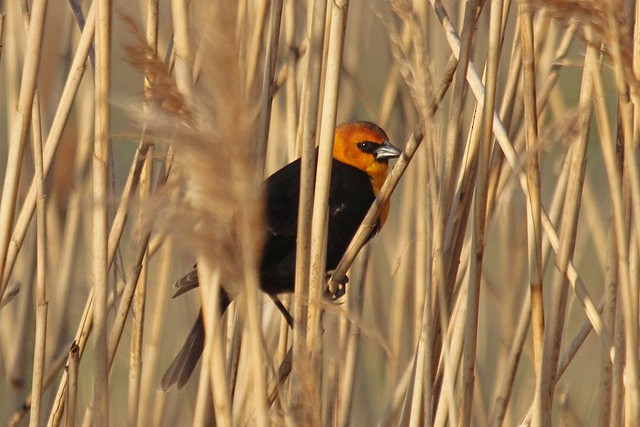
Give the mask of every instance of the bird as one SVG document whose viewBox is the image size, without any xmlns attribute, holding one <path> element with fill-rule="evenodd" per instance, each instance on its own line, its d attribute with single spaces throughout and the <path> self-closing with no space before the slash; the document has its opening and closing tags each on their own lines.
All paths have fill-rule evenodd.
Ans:
<svg viewBox="0 0 640 427">
<path fill-rule="evenodd" d="M 388 174 L 390 159 L 398 158 L 402 151 L 391 144 L 385 131 L 375 124 L 367 121 L 355 121 L 336 126 L 332 156 L 332 167 L 328 205 L 328 231 L 325 272 L 334 271 L 380 190 Z M 261 256 L 259 273 L 261 290 L 270 296 L 294 292 L 297 224 L 300 184 L 301 160 L 297 159 L 270 175 L 264 183 L 266 236 Z M 201 310 L 181 349 L 163 376 L 161 386 L 165 392 L 175 383 L 179 390 L 186 384 L 202 354 L 205 334 Z M 174 298 L 198 286 L 197 268 L 195 268 L 174 284 Z M 388 201 L 381 208 L 378 219 L 367 240 L 377 234 L 384 224 L 388 216 L 390 205 Z M 229 295 L 221 288 L 220 313 L 224 312 L 231 301 Z"/>
</svg>

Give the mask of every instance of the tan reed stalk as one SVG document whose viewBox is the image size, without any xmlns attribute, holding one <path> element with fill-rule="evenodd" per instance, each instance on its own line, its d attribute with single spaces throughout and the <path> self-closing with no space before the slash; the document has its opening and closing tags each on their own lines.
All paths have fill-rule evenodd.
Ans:
<svg viewBox="0 0 640 427">
<path fill-rule="evenodd" d="M 74 343 L 78 345 L 78 350 L 72 349 L 78 351 L 80 359 L 85 349 L 87 340 L 90 332 L 93 326 L 93 290 L 91 290 L 76 333 Z M 54 427 L 59 425 L 64 411 L 64 401 L 69 380 L 67 372 L 64 372 L 58 388 L 57 393 L 54 399 L 51 412 L 47 423 L 47 427 Z M 71 352 L 68 357 L 72 356 Z"/>
<path fill-rule="evenodd" d="M 232 305 L 227 310 L 227 322 L 226 331 L 227 343 L 225 352 L 227 359 L 227 373 L 229 380 L 229 387 L 232 400 L 235 395 L 237 387 L 237 382 L 240 354 L 242 346 L 243 337 L 242 330 L 242 323 L 237 320 L 238 312 L 237 307 Z"/>
<path fill-rule="evenodd" d="M 144 162 L 146 146 L 144 145 L 139 147 L 136 153 L 121 196 L 121 200 L 118 206 L 109 235 L 108 240 L 107 265 L 111 266 L 122 235 L 128 214 L 128 207 L 133 193 L 137 187 Z M 92 290 L 88 296 L 83 315 L 80 321 L 76 337 L 80 350 L 81 357 L 84 351 L 84 343 L 93 325 L 93 313 L 94 295 Z M 67 384 L 67 376 L 63 375 L 55 400 L 54 407 L 62 407 L 64 403 L 62 401 Z M 50 418 L 49 422 L 50 424 L 55 420 Z M 158 182 L 163 182 L 162 176 Z M 88 27 L 88 22 L 85 28 L 85 31 Z"/>
<path fill-rule="evenodd" d="M 160 346 L 166 323 L 166 307 L 168 299 L 169 286 L 158 286 L 155 303 L 152 310 L 150 325 L 150 330 L 144 343 L 145 350 L 143 354 L 144 360 L 140 391 L 140 407 L 138 415 L 138 425 L 151 425 L 152 414 L 162 414 L 164 405 L 157 404 L 156 400 L 157 380 L 156 374 L 160 352 Z M 169 268 L 171 264 L 172 252 L 172 240 L 169 236 L 164 242 L 159 255 L 159 271 L 156 276 L 156 282 L 164 284 L 169 283 Z M 159 396 L 166 396 L 161 391 Z"/>
<path fill-rule="evenodd" d="M 283 0 L 278 0 L 274 2 L 270 2 L 269 22 L 264 55 L 261 55 L 264 62 L 263 67 L 262 82 L 257 134 L 258 139 L 257 144 L 257 149 L 261 159 L 259 164 L 264 164 L 264 160 L 267 147 L 267 141 L 270 127 L 272 106 L 272 99 L 275 93 L 274 88 L 274 80 L 278 47 L 282 17 Z M 255 60 L 253 57 L 248 59 L 249 63 L 253 61 L 257 62 L 261 46 L 260 41 L 254 40 L 255 44 L 252 47 L 251 55 L 255 55 Z M 250 90 L 253 86 L 253 77 L 251 74 L 248 78 L 246 87 Z M 256 34 L 260 35 L 256 29 Z"/>
<path fill-rule="evenodd" d="M 44 148 L 44 171 L 46 176 L 50 169 L 56 149 L 58 145 L 75 97 L 83 76 L 85 68 L 85 63 L 93 38 L 95 27 L 95 7 L 92 6 L 88 13 L 85 28 L 80 39 L 61 97 L 58 108 L 54 117 Z M 21 211 L 17 219 L 7 253 L 2 281 L 0 288 L 6 288 L 8 281 L 30 221 L 35 211 L 36 202 L 35 193 L 35 183 L 32 183 L 26 197 Z"/>
<path fill-rule="evenodd" d="M 483 274 L 483 266 L 485 251 L 485 241 L 487 233 L 487 210 L 490 156 L 493 135 L 492 130 L 492 120 L 495 104 L 500 46 L 502 15 L 502 4 L 501 0 L 491 2 L 488 55 L 487 60 L 485 83 L 485 97 L 482 111 L 481 130 L 481 140 L 478 152 L 478 160 L 473 222 L 475 226 L 471 232 L 470 279 L 467 303 L 467 312 L 465 324 L 465 336 L 463 352 L 461 401 L 458 410 L 458 426 L 471 426 L 472 409 L 475 381 L 475 372 L 480 292 Z"/>
<path fill-rule="evenodd" d="M 93 311 L 94 325 L 93 373 L 94 389 L 93 404 L 95 412 L 95 421 L 97 425 L 107 425 L 109 421 L 109 397 L 110 393 L 109 382 L 107 327 L 108 269 L 107 259 L 108 255 L 108 210 L 107 205 L 109 188 L 110 126 L 110 113 L 109 98 L 111 82 L 111 2 L 107 0 L 100 0 L 97 5 L 96 34 L 95 128 L 94 155 L 92 165 L 93 178 L 92 277 L 95 298 Z"/>
<path fill-rule="evenodd" d="M 479 2 L 476 1 L 465 5 L 464 19 L 460 41 L 458 60 L 458 68 L 454 77 L 453 93 L 451 107 L 447 125 L 447 136 L 441 150 L 445 150 L 439 154 L 440 162 L 438 169 L 441 175 L 438 179 L 442 190 L 439 192 L 440 198 L 437 209 L 442 209 L 445 214 L 449 212 L 455 184 L 462 161 L 462 152 L 459 141 L 461 132 L 462 109 L 466 96 L 467 90 L 466 75 L 469 64 L 475 30 L 477 15 L 476 11 L 479 7 Z M 431 3 L 434 8 L 439 8 L 439 0 Z M 451 298 L 447 294 L 447 299 Z"/>
<path fill-rule="evenodd" d="M 409 421 L 412 426 L 422 423 L 432 425 L 433 376 L 431 371 L 433 352 L 429 348 L 433 338 L 433 328 L 431 316 L 431 306 L 432 308 L 430 281 L 430 267 L 427 261 L 431 239 L 428 220 L 431 216 L 429 212 L 429 195 L 427 191 L 420 191 L 415 204 L 415 217 L 420 219 L 416 224 L 416 235 L 420 237 L 415 246 L 415 263 L 416 299 L 414 306 L 414 333 L 419 330 L 419 335 L 414 341 L 417 348 L 415 355 L 415 375 L 413 382 L 412 398 Z M 419 188 L 430 182 L 431 164 L 429 160 L 427 150 L 423 149 L 417 153 L 417 161 L 415 165 L 417 169 L 416 176 Z M 419 300 L 422 304 L 422 309 L 418 305 Z"/>
<path fill-rule="evenodd" d="M 503 425 L 507 406 L 512 396 L 514 384 L 515 376 L 523 349 L 524 343 L 531 319 L 531 301 L 529 292 L 529 298 L 525 298 L 522 302 L 519 318 L 508 357 L 504 376 L 497 390 L 494 409 L 491 418 L 490 425 L 497 426 Z M 549 214 L 550 222 L 556 224 L 561 211 L 568 177 L 569 163 L 567 158 L 560 174 Z M 545 264 L 551 252 L 549 249 L 551 244 L 549 239 L 543 240 L 542 255 L 542 260 Z"/>
<path fill-rule="evenodd" d="M 394 289 L 389 317 L 389 336 L 396 338 L 390 341 L 390 356 L 387 361 L 387 368 L 386 375 L 388 387 L 394 387 L 401 370 L 400 363 L 406 341 L 405 332 L 406 326 L 404 320 L 406 305 L 410 299 L 411 292 L 413 291 L 410 272 L 414 271 L 414 266 L 418 251 L 411 249 L 413 245 L 423 244 L 426 248 L 427 244 L 418 238 L 414 240 L 415 235 L 421 235 L 413 230 L 413 223 L 409 221 L 401 221 L 397 235 L 397 251 L 402 254 L 396 276 L 393 283 Z M 404 192 L 401 202 L 400 212 L 410 212 L 419 207 L 409 195 L 417 193 L 418 184 L 417 179 L 419 172 L 416 168 L 410 168 L 404 180 Z"/>
<path fill-rule="evenodd" d="M 252 385 L 255 392 L 251 397 L 251 410 L 255 412 L 251 417 L 257 426 L 266 426 L 268 421 L 267 382 L 265 365 L 264 339 L 261 328 L 261 313 L 259 284 L 260 280 L 258 269 L 260 256 L 256 250 L 254 226 L 252 214 L 245 210 L 240 213 L 238 230 L 239 236 L 239 242 L 243 256 L 240 266 L 243 270 L 245 298 L 240 301 L 246 303 L 241 306 L 246 317 L 243 332 L 248 337 L 246 341 L 250 350 L 251 358 Z M 255 130 L 258 134 L 256 164 L 259 170 L 264 170 L 266 148 L 271 118 L 271 108 L 273 95 L 272 84 L 275 72 L 276 57 L 281 25 L 282 11 L 282 0 L 271 4 L 268 29 L 267 44 L 263 59 L 264 63 L 263 67 L 262 88 L 259 102 L 260 106 Z M 252 190 L 242 184 L 247 180 L 237 179 L 248 172 L 241 166 L 234 170 L 233 182 L 238 184 L 235 189 L 236 193 L 246 193 Z M 252 92 L 252 83 L 249 76 L 245 86 L 246 96 Z M 253 171 L 256 177 L 262 178 L 262 172 Z M 250 64 L 253 58 L 244 59 Z M 250 47 L 256 49 L 259 44 Z M 243 417 L 248 420 L 248 414 Z M 258 50 L 251 52 L 257 54 Z"/>
<path fill-rule="evenodd" d="M 143 343 L 143 334 L 146 310 L 146 294 L 149 256 L 147 247 L 141 264 L 141 269 L 133 298 L 132 317 L 132 327 L 130 351 L 129 374 L 128 425 L 136 425 L 139 414 L 141 387 Z M 140 186 L 140 200 L 142 204 L 148 202 L 151 189 L 151 183 L 153 171 L 153 165 L 152 160 L 154 151 L 152 146 L 147 153 L 148 156 L 141 175 Z M 137 224 L 142 228 L 145 220 L 141 211 Z"/>
<path fill-rule="evenodd" d="M 150 236 L 150 230 L 141 235 L 139 245 L 132 256 L 132 267 L 126 279 L 118 307 L 117 308 L 112 328 L 109 332 L 108 338 L 107 371 L 111 370 L 124 328 L 131 306 L 137 286 L 139 282 L 142 269 L 142 263 L 147 252 L 147 248 Z M 94 422 L 97 422 L 97 409 L 89 406 L 85 412 L 83 425 L 90 425 Z"/>
<path fill-rule="evenodd" d="M 145 393 L 148 397 L 148 391 L 142 390 L 142 382 L 143 334 L 145 321 L 146 287 L 148 276 L 149 253 L 147 248 L 138 285 L 135 292 L 133 311 L 134 312 L 132 329 L 129 382 L 129 403 L 128 425 L 136 425 L 140 415 L 142 394 Z M 158 0 L 153 0 L 146 1 L 145 40 L 152 53 L 157 55 L 158 33 Z M 139 196 L 141 204 L 147 203 L 152 190 L 154 147 L 150 146 L 140 177 L 140 189 Z M 152 77 L 146 72 L 145 79 L 145 101 L 143 107 L 148 110 L 152 101 L 150 93 Z M 146 220 L 141 212 L 138 219 L 139 227 L 143 227 Z M 146 144 L 142 140 L 140 144 Z"/>
<path fill-rule="evenodd" d="M 447 330 L 442 331 L 443 340 L 440 367 L 442 374 L 442 390 L 439 397 L 437 409 L 434 415 L 434 426 L 457 425 L 457 420 L 458 414 L 457 408 L 458 402 L 456 398 L 456 378 L 460 368 L 464 337 L 464 329 L 465 323 L 463 319 L 466 315 L 466 306 L 464 302 L 467 296 L 468 286 L 462 286 L 459 290 L 459 296 L 454 302 L 449 320 L 445 317 L 447 307 L 444 295 L 438 295 L 440 307 L 441 324 L 448 326 Z M 463 283 L 469 283 L 467 278 Z"/>
<path fill-rule="evenodd" d="M 533 426 L 548 426 L 551 422 L 551 412 L 554 387 L 554 381 L 560 349 L 561 336 L 564 324 L 568 285 L 567 274 L 568 265 L 574 251 L 578 216 L 584 176 L 587 139 L 591 112 L 590 108 L 586 108 L 579 118 L 579 125 L 572 149 L 571 158 L 571 166 L 561 230 L 560 245 L 557 256 L 552 284 L 552 290 L 553 296 L 547 324 L 549 329 L 545 332 L 540 374 L 536 382 L 536 392 L 533 416 Z M 581 88 L 580 105 L 589 106 L 593 92 L 592 69 L 597 66 L 597 56 L 594 48 L 588 46 L 587 50 Z"/>
<path fill-rule="evenodd" d="M 0 15 L 0 59 L 2 58 L 3 48 L 4 32 L 4 24 L 5 12 L 1 12 Z"/>
<path fill-rule="evenodd" d="M 78 135 L 72 176 L 74 182 L 78 183 L 77 187 L 74 186 L 67 202 L 68 212 L 64 225 L 59 260 L 55 263 L 57 272 L 53 273 L 50 278 L 53 282 L 51 289 L 57 305 L 65 307 L 69 304 L 72 296 L 72 280 L 74 268 L 77 262 L 76 258 L 80 252 L 79 244 L 80 238 L 80 227 L 83 216 L 82 207 L 88 193 L 90 182 L 83 182 L 89 169 L 91 155 L 93 150 L 92 143 L 94 126 L 92 109 L 93 95 L 91 90 L 83 90 L 77 101 L 76 118 L 78 122 Z M 61 310 L 50 310 L 49 316 L 51 325 L 49 336 L 52 346 L 58 346 L 63 338 L 67 311 Z"/>
<path fill-rule="evenodd" d="M 331 4 L 330 15 L 330 30 L 328 34 L 326 61 L 324 67 L 324 92 L 322 97 L 323 103 L 321 107 L 322 117 L 318 139 L 319 143 L 319 148 L 315 184 L 311 234 L 309 292 L 308 329 L 307 347 L 311 353 L 312 363 L 310 367 L 314 372 L 318 372 L 316 363 L 321 362 L 322 348 L 320 326 L 322 311 L 320 305 L 324 292 L 328 219 L 328 208 L 334 135 L 336 124 L 338 101 L 339 78 L 341 69 L 345 30 L 347 22 L 348 1 L 338 1 Z M 309 380 L 320 386 L 319 378 L 311 374 Z"/>
<path fill-rule="evenodd" d="M 612 209 L 612 218 L 615 240 L 620 298 L 612 301 L 609 296 L 610 303 L 620 306 L 618 308 L 609 306 L 607 310 L 617 310 L 616 318 L 619 319 L 615 326 L 615 349 L 625 348 L 625 361 L 629 356 L 627 343 L 621 345 L 621 340 L 633 334 L 633 330 L 627 330 L 631 326 L 627 323 L 629 316 L 629 305 L 619 300 L 629 296 L 628 286 L 629 272 L 625 260 L 628 259 L 628 250 L 624 237 L 627 233 L 626 219 L 622 189 L 623 185 L 622 169 L 617 158 L 616 147 L 611 139 L 603 137 L 612 134 L 609 132 L 604 134 L 604 129 L 601 133 L 601 144 L 611 197 Z M 623 366 L 621 353 L 617 359 L 620 363 L 613 362 L 612 388 L 614 391 L 612 400 L 610 425 L 620 425 L 621 415 L 621 402 L 623 389 L 617 387 L 621 384 L 617 378 L 621 378 L 619 369 Z M 601 109 L 596 108 L 596 112 L 601 114 L 597 117 L 604 119 Z M 631 369 L 629 366 L 634 364 L 632 360 L 625 369 Z M 620 135 L 624 143 L 628 143 L 624 136 Z M 600 78 L 599 72 L 596 77 L 599 82 Z M 601 85 L 595 84 L 596 89 Z"/>
<path fill-rule="evenodd" d="M 610 426 L 618 426 L 623 425 L 624 415 L 624 401 L 625 397 L 624 382 L 624 374 L 625 364 L 621 356 L 613 360 L 612 373 L 612 391 L 611 414 Z M 624 349 L 624 321 L 623 316 L 617 314 L 615 322 L 615 348 L 620 350 Z M 623 305 L 618 297 L 616 311 L 620 313 Z"/>
<path fill-rule="evenodd" d="M 616 343 L 615 337 L 619 332 L 615 328 L 618 285 L 617 281 L 618 273 L 618 265 L 616 257 L 615 239 L 610 227 L 608 227 L 609 231 L 607 246 L 607 259 L 605 264 L 603 321 L 604 326 L 609 331 L 614 331 L 614 347 Z M 600 359 L 600 378 L 599 415 L 598 423 L 607 427 L 614 416 L 612 412 L 613 407 L 612 403 L 613 389 L 613 366 L 614 364 L 609 356 L 609 351 L 603 346 Z M 620 360 L 621 348 L 616 346 L 615 349 L 617 355 L 616 359 Z M 597 101 L 595 110 L 599 110 Z M 596 112 L 596 118 L 600 113 Z M 611 225 L 611 217 L 608 224 Z"/>
<path fill-rule="evenodd" d="M 530 299 L 526 299 L 522 307 L 510 350 L 506 363 L 507 368 L 503 370 L 503 377 L 498 390 L 496 394 L 495 403 L 489 423 L 490 426 L 500 427 L 504 424 L 507 407 L 512 396 L 515 378 L 530 324 L 531 315 L 530 304 Z"/>
<path fill-rule="evenodd" d="M 202 392 L 210 389 L 213 396 L 213 402 L 216 424 L 223 426 L 230 426 L 232 422 L 230 395 L 226 376 L 224 358 L 224 346 L 222 342 L 220 313 L 219 304 L 221 286 L 219 272 L 211 269 L 207 258 L 198 260 L 198 272 L 200 284 L 200 290 L 202 294 L 201 300 L 203 304 L 203 319 L 205 323 L 205 328 L 208 332 L 205 336 L 205 347 L 203 355 L 203 360 L 208 362 L 208 368 L 202 370 L 198 398 L 196 405 L 196 418 L 193 425 L 205 426 L 205 416 L 209 393 Z M 206 388 L 202 389 L 202 384 L 207 384 Z"/>
<path fill-rule="evenodd" d="M 611 1 L 605 3 L 605 17 L 609 39 L 607 44 L 611 51 L 614 66 L 616 87 L 618 91 L 620 128 L 623 137 L 624 175 L 625 181 L 632 187 L 631 196 L 632 215 L 636 225 L 635 232 L 640 234 L 640 218 L 639 195 L 640 189 L 638 168 L 636 163 L 638 159 L 637 154 L 632 148 L 637 144 L 637 133 L 633 129 L 632 108 L 639 108 L 638 89 L 637 84 L 628 81 L 625 75 L 622 53 L 621 34 L 622 29 L 617 20 L 617 2 Z M 636 355 L 638 346 L 638 330 L 637 326 L 638 312 L 638 294 L 637 287 L 632 285 L 627 264 L 620 267 L 621 279 L 622 313 L 624 321 L 625 341 L 625 404 L 624 411 L 626 424 L 630 425 L 640 419 L 640 369 Z M 620 262 L 627 263 L 629 251 L 626 245 L 629 243 L 618 242 L 618 254 Z M 616 233 L 622 229 L 618 228 Z M 618 234 L 620 238 L 624 235 Z"/>
<path fill-rule="evenodd" d="M 34 351 L 32 386 L 32 409 L 30 419 L 30 426 L 35 427 L 39 425 L 42 411 L 43 379 L 44 375 L 47 331 L 47 319 L 48 309 L 46 255 L 47 231 L 46 227 L 47 217 L 47 207 L 46 203 L 42 153 L 42 126 L 40 118 L 40 105 L 37 91 L 33 100 L 32 134 L 33 144 L 32 149 L 33 151 L 37 199 L 36 274 L 36 329 Z"/>
<path fill-rule="evenodd" d="M 530 0 L 524 0 L 519 6 L 522 54 L 524 111 L 526 135 L 527 212 L 528 248 L 529 267 L 528 271 L 532 313 L 531 322 L 533 335 L 534 365 L 536 375 L 539 375 L 544 333 L 544 320 L 542 252 L 541 207 L 540 175 L 538 153 L 538 120 L 536 100 L 536 54 L 534 48 L 533 10 Z"/>
<path fill-rule="evenodd" d="M 315 143 L 319 105 L 315 102 L 319 98 L 325 34 L 326 2 L 317 0 L 308 5 L 308 37 L 310 41 L 305 74 L 305 83 L 302 94 L 301 105 L 300 141 L 301 155 L 300 195 L 298 217 L 296 254 L 294 313 L 295 324 L 293 334 L 293 360 L 290 390 L 290 405 L 298 423 L 313 423 L 314 419 L 305 404 L 307 395 L 312 396 L 317 394 L 307 390 L 307 386 L 313 386 L 302 377 L 307 368 L 304 363 L 308 359 L 307 340 L 308 307 L 302 303 L 310 297 L 309 283 L 311 266 L 310 257 L 312 217 L 314 196 L 313 194 L 316 162 L 315 155 Z M 293 420 L 285 415 L 285 420 L 289 426 Z"/>
<path fill-rule="evenodd" d="M 174 64 L 176 82 L 178 89 L 185 97 L 190 98 L 192 93 L 193 86 L 191 65 L 191 52 L 188 29 L 188 9 L 185 0 L 171 0 L 172 22 L 174 30 L 174 36 L 175 66 Z"/>
<path fill-rule="evenodd" d="M 15 214 L 18 189 L 24 151 L 32 113 L 32 106 L 36 85 L 37 74 L 39 67 L 40 53 L 44 28 L 44 19 L 46 12 L 47 0 L 39 0 L 33 2 L 31 12 L 21 79 L 19 96 L 14 118 L 11 125 L 5 174 L 0 202 L 0 276 L 4 276 L 5 265 L 12 226 Z M 7 285 L 3 281 L 0 285 L 0 299 L 2 299 Z"/>
<path fill-rule="evenodd" d="M 495 405 L 493 413 L 491 417 L 490 425 L 499 426 L 504 424 L 504 420 L 506 408 L 510 400 L 514 385 L 515 376 L 523 349 L 524 342 L 529 326 L 531 318 L 531 298 L 525 298 L 521 306 L 520 316 L 513 339 L 513 343 L 510 350 L 504 376 L 495 399 Z M 560 215 L 564 197 L 568 175 L 569 165 L 567 158 L 560 174 L 549 213 L 550 222 L 556 223 Z M 545 239 L 542 248 L 542 258 L 544 264 L 549 256 L 551 243 L 549 239 Z"/>
<path fill-rule="evenodd" d="M 542 86 L 536 97 L 536 102 L 538 110 L 538 114 L 541 114 L 546 105 L 552 90 L 556 85 L 561 69 L 557 64 L 561 62 L 566 56 L 569 49 L 575 37 L 577 23 L 572 23 L 567 28 L 559 44 L 551 67 L 548 72 L 544 71 L 539 74 L 547 76 L 540 86 Z M 500 117 L 511 117 L 513 109 L 518 110 L 514 104 L 520 66 L 522 56 L 514 49 L 512 56 L 509 79 L 505 91 L 508 95 L 505 94 L 504 98 L 510 102 L 504 101 L 500 112 Z M 491 185 L 498 191 L 498 185 L 497 181 L 498 175 L 494 175 L 494 184 Z M 540 32 L 537 29 L 534 34 L 534 38 L 538 36 Z M 512 120 L 505 120 L 505 124 L 508 126 Z M 503 171 L 497 167 L 493 169 L 497 172 Z M 518 127 L 519 131 L 524 128 Z M 501 164 L 502 156 L 499 160 Z M 521 137 L 518 135 L 517 140 Z M 505 169 L 509 167 L 505 165 Z"/>
<path fill-rule="evenodd" d="M 259 302 L 259 277 L 253 261 L 257 258 L 251 249 L 255 246 L 255 236 L 251 227 L 251 220 L 249 216 L 245 216 L 244 220 L 240 227 L 242 249 L 244 254 L 250 254 L 255 256 L 247 255 L 243 256 L 244 264 L 245 292 L 247 297 L 242 301 L 246 302 L 245 310 L 247 318 L 243 332 L 248 335 L 248 342 L 252 357 L 252 376 L 255 393 L 253 399 L 255 414 L 254 422 L 259 426 L 266 427 L 268 419 L 267 412 L 267 389 L 266 372 L 264 361 L 266 361 L 263 346 L 263 338 L 261 330 L 261 316 Z"/>
<path fill-rule="evenodd" d="M 580 347 L 586 339 L 589 333 L 593 330 L 593 326 L 589 321 L 585 321 L 576 335 L 571 342 L 558 362 L 558 366 L 554 381 L 557 385 L 557 383 L 565 372 L 576 355 Z M 532 417 L 533 405 L 529 407 L 520 425 L 530 425 Z M 604 306 L 604 299 L 598 303 L 598 311 L 601 312 Z M 619 416 L 623 411 L 619 410 L 613 414 Z M 620 358 L 616 358 L 617 362 Z"/>
<path fill-rule="evenodd" d="M 501 148 L 510 167 L 515 170 L 519 170 L 517 156 L 513 148 L 509 143 L 505 129 L 498 115 L 494 112 L 493 132 L 495 137 Z M 469 86 L 473 91 L 477 98 L 481 100 L 483 96 L 484 89 L 472 62 L 471 61 L 468 74 Z M 541 209 L 543 225 L 544 230 L 547 236 L 553 239 L 556 234 L 553 225 L 549 222 L 547 214 L 545 210 Z M 456 53 L 457 46 L 459 45 L 459 40 L 455 32 L 448 28 L 449 42 L 454 48 L 454 53 Z M 519 173 L 518 179 L 522 188 L 526 188 L 526 179 L 522 173 Z M 589 310 L 589 315 L 596 319 L 600 318 L 593 310 Z M 447 24 L 446 14 L 442 21 Z M 573 268 L 571 262 L 569 262 L 569 270 Z M 593 308 L 593 303 L 589 305 Z"/>
<path fill-rule="evenodd" d="M 354 276 L 360 278 L 360 282 L 351 287 L 347 304 L 348 316 L 340 317 L 341 329 L 339 359 L 337 387 L 335 401 L 333 399 L 329 402 L 336 405 L 336 415 L 335 426 L 350 426 L 354 394 L 354 386 L 359 346 L 360 328 L 354 322 L 350 322 L 349 318 L 361 319 L 362 314 L 364 295 L 367 283 L 373 279 L 369 246 L 362 253 L 359 271 L 354 272 Z"/>
<path fill-rule="evenodd" d="M 287 1 L 284 6 L 284 40 L 286 49 L 290 50 L 286 64 L 288 72 L 288 77 L 286 81 L 286 89 L 285 93 L 286 99 L 286 124 L 285 129 L 288 136 L 288 156 L 288 160 L 292 160 L 299 156 L 299 151 L 296 146 L 297 125 L 299 116 L 298 103 L 299 98 L 298 93 L 298 84 L 297 79 L 298 73 L 296 67 L 297 63 L 296 40 L 296 22 L 295 18 L 296 10 L 296 2 Z"/>
<path fill-rule="evenodd" d="M 76 425 L 76 411 L 77 403 L 78 385 L 79 353 L 79 348 L 76 343 L 73 343 L 69 353 L 69 365 L 67 370 L 69 377 L 69 383 L 66 395 L 65 426 L 71 427 Z"/>
<path fill-rule="evenodd" d="M 607 258 L 605 264 L 603 321 L 604 327 L 614 335 L 614 346 L 615 344 L 615 336 L 619 334 L 619 330 L 616 330 L 616 313 L 619 287 L 618 280 L 619 275 L 615 232 L 612 228 L 614 219 L 611 213 L 609 219 L 607 250 Z M 599 138 L 605 160 L 605 167 L 610 167 L 612 172 L 619 169 L 619 157 L 610 149 L 604 149 L 604 147 L 610 147 L 615 149 L 615 142 L 612 137 L 613 133 L 608 120 L 607 110 L 600 67 L 594 67 L 594 89 L 596 94 L 594 98 L 594 110 L 598 131 Z M 610 350 L 603 345 L 601 357 L 600 410 L 599 423 L 604 426 L 610 425 L 610 421 L 615 417 L 612 406 L 613 372 L 614 361 L 610 358 Z M 616 198 L 622 196 L 617 192 L 611 192 L 612 204 L 620 203 Z M 621 347 L 615 346 L 616 360 L 621 361 Z"/>
</svg>

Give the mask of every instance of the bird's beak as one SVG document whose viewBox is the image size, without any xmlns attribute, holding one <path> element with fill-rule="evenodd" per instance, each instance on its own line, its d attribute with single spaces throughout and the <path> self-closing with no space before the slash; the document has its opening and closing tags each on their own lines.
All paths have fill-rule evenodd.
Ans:
<svg viewBox="0 0 640 427">
<path fill-rule="evenodd" d="M 374 153 L 377 161 L 382 161 L 390 159 L 398 158 L 401 154 L 401 150 L 391 144 L 387 141 L 384 141 L 379 148 L 376 149 Z"/>
</svg>

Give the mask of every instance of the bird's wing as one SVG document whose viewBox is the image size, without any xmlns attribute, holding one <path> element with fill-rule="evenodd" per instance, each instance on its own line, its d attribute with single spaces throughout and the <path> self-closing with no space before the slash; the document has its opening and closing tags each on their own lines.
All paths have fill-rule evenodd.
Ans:
<svg viewBox="0 0 640 427">
<path fill-rule="evenodd" d="M 298 159 L 279 170 L 270 176 L 265 183 L 265 189 L 267 201 L 265 217 L 269 233 L 274 236 L 295 236 L 297 232 L 297 217 L 299 198 L 300 174 L 300 160 Z"/>
</svg>

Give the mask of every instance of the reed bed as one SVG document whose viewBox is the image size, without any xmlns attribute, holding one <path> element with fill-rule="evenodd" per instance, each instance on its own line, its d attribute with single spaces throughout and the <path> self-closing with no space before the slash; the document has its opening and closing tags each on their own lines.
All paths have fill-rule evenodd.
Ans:
<svg viewBox="0 0 640 427">
<path fill-rule="evenodd" d="M 6 425 L 216 425 L 458 426 L 640 426 L 639 306 L 640 214 L 640 4 L 615 0 L 482 0 L 222 1 L 69 1 L 68 5 L 38 0 L 0 5 L 2 104 L 2 194 L 0 201 L 0 418 Z M 403 152 L 347 253 L 327 284 L 321 267 L 326 236 L 325 217 L 333 130 L 339 122 L 370 119 L 383 127 Z M 299 156 L 303 158 L 295 294 L 280 297 L 295 319 L 293 330 L 259 288 L 262 212 L 261 182 L 265 177 Z M 182 390 L 161 391 L 160 378 L 185 337 L 201 304 L 207 332 L 204 356 L 190 382 Z M 201 287 L 183 297 L 171 300 L 171 285 L 198 261 Z M 362 248 L 381 202 L 391 197 L 392 209 L 382 233 Z M 348 275 L 347 295 L 336 304 L 322 296 Z M 218 303 L 220 286 L 238 298 L 221 318 Z"/>
</svg>

